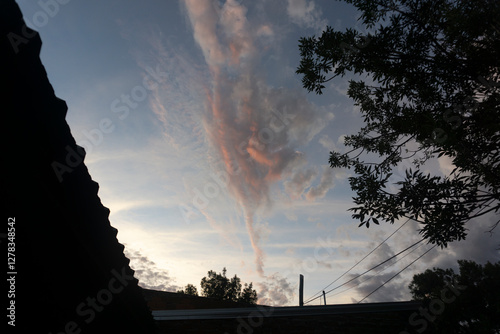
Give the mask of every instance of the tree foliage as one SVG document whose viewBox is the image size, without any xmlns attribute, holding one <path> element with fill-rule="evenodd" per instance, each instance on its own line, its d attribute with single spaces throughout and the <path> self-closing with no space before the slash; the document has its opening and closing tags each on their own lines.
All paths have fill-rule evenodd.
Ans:
<svg viewBox="0 0 500 334">
<path fill-rule="evenodd" d="M 177 293 L 180 293 L 188 295 L 198 296 L 198 292 L 196 286 L 195 286 L 192 284 L 187 284 L 185 288 L 182 290 L 177 291 Z"/>
<path fill-rule="evenodd" d="M 252 304 L 256 304 L 257 300 L 257 294 L 253 287 L 252 283 L 248 284 L 245 283 L 243 291 L 240 278 L 236 275 L 230 279 L 226 275 L 227 270 L 224 267 L 222 273 L 217 273 L 211 270 L 208 273 L 208 277 L 202 278 L 201 282 L 202 296 L 214 298 L 222 300 L 228 300 L 238 302 L 244 302 Z"/>
<path fill-rule="evenodd" d="M 331 152 L 329 161 L 332 168 L 348 168 L 354 170 L 355 176 L 349 178 L 351 188 L 355 191 L 353 217 L 360 220 L 360 225 L 378 224 L 382 220 L 392 223 L 400 218 L 413 218 L 421 223 L 421 234 L 430 242 L 446 247 L 448 242 L 464 239 L 466 235 L 465 223 L 470 219 L 500 210 L 500 77 L 500 2 L 496 0 L 344 0 L 360 10 L 360 21 L 369 33 L 362 33 L 354 29 L 336 31 L 329 26 L 320 37 L 302 37 L 299 44 L 301 59 L 297 73 L 303 75 L 302 82 L 305 89 L 321 94 L 330 80 L 350 73 L 362 79 L 349 81 L 348 95 L 360 109 L 365 123 L 357 134 L 346 136 L 344 143 L 349 149 L 348 153 Z M 421 167 L 432 159 L 446 156 L 453 162 L 454 170 L 445 176 L 430 174 Z M 401 169 L 405 172 L 398 176 L 394 172 Z M 497 220 L 490 231 L 499 224 Z"/>
<path fill-rule="evenodd" d="M 252 282 L 249 284 L 245 283 L 242 291 L 239 298 L 238 297 L 238 301 L 251 304 L 256 304 L 258 297 L 257 299 L 257 294 L 256 290 L 253 289 L 253 284 Z"/>
<path fill-rule="evenodd" d="M 500 261 L 493 264 L 489 262 L 482 266 L 472 261 L 458 260 L 459 274 L 455 273 L 452 269 L 442 269 L 438 268 L 428 269 L 423 273 L 414 275 L 413 279 L 409 286 L 413 299 L 422 301 L 430 309 L 439 309 L 435 306 L 441 304 L 440 313 L 436 310 L 434 315 L 430 318 L 437 333 L 498 333 L 500 329 Z"/>
</svg>

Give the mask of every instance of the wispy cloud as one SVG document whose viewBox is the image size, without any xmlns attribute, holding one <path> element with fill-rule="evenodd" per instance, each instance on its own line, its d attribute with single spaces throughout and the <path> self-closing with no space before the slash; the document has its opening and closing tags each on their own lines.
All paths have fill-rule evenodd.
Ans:
<svg viewBox="0 0 500 334">
<path fill-rule="evenodd" d="M 323 198 L 326 194 L 330 188 L 334 187 L 333 176 L 333 169 L 328 166 L 323 166 L 323 173 L 321 177 L 320 182 L 317 186 L 310 188 L 306 194 L 306 198 L 310 201 L 314 201 L 314 200 Z"/>
<path fill-rule="evenodd" d="M 317 7 L 316 3 L 312 0 L 288 0 L 287 7 L 287 12 L 291 20 L 295 23 L 303 27 L 309 28 L 313 28 L 317 30 L 321 30 L 325 28 L 327 24 L 326 20 L 322 18 L 322 13 L 321 9 Z"/>
<path fill-rule="evenodd" d="M 245 223 L 256 258 L 257 273 L 264 274 L 264 254 L 260 246 L 261 235 L 254 227 L 256 216 L 261 208 L 271 205 L 270 190 L 274 182 L 283 179 L 284 173 L 298 163 L 301 158 L 295 147 L 308 143 L 333 117 L 332 113 L 320 113 L 318 108 L 308 102 L 305 97 L 290 91 L 271 87 L 266 84 L 264 74 L 259 66 L 260 51 L 256 46 L 260 38 L 268 36 L 272 30 L 269 26 L 255 26 L 247 20 L 245 7 L 238 2 L 229 0 L 222 4 L 215 2 L 185 1 L 187 13 L 193 29 L 193 35 L 202 52 L 210 73 L 209 83 L 203 88 L 205 92 L 203 122 L 207 137 L 222 160 L 223 166 L 229 177 L 229 189 L 241 207 Z"/>
<path fill-rule="evenodd" d="M 181 288 L 174 283 L 175 279 L 171 277 L 170 273 L 166 270 L 160 268 L 139 250 L 126 248 L 125 246 L 124 252 L 126 257 L 130 259 L 130 266 L 135 271 L 134 275 L 139 281 L 139 285 L 144 288 L 162 291 L 176 291 Z"/>
<path fill-rule="evenodd" d="M 306 189 L 310 187 L 312 182 L 317 175 L 316 169 L 308 169 L 303 171 L 301 170 L 296 173 L 288 180 L 287 179 L 284 183 L 285 190 L 293 199 L 301 198 Z"/>
<path fill-rule="evenodd" d="M 255 256 L 255 271 L 263 277 L 265 256 L 262 246 L 263 239 L 259 227 L 260 215 L 274 205 L 277 199 L 273 197 L 273 188 L 277 182 L 288 182 L 289 197 L 297 196 L 314 200 L 323 197 L 332 185 L 325 170 L 322 174 L 309 165 L 298 148 L 308 145 L 333 119 L 333 113 L 325 107 L 319 107 L 309 102 L 303 93 L 280 87 L 269 86 L 263 64 L 266 49 L 262 49 L 274 35 L 273 24 L 249 21 L 246 8 L 242 3 L 232 0 L 224 2 L 185 0 L 183 9 L 201 54 L 189 52 L 182 48 L 183 43 L 172 45 L 159 29 L 152 25 L 147 33 L 136 32 L 147 45 L 132 52 L 147 76 L 156 67 L 165 79 L 147 93 L 149 104 L 162 130 L 166 146 L 170 147 L 169 152 L 185 166 L 182 177 L 185 194 L 179 194 L 179 201 L 186 200 L 182 207 L 193 213 L 191 217 L 204 218 L 233 247 L 241 250 L 242 244 L 234 234 L 241 219 L 245 227 Z"/>
</svg>

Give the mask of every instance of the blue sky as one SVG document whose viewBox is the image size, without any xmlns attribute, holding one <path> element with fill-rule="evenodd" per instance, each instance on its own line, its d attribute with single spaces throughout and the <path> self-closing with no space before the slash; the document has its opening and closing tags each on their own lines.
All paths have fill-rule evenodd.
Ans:
<svg viewBox="0 0 500 334">
<path fill-rule="evenodd" d="M 197 285 L 209 270 L 221 271 L 225 266 L 230 276 L 236 274 L 245 282 L 253 282 L 262 303 L 272 305 L 298 305 L 298 276 L 305 275 L 305 298 L 312 296 L 347 270 L 403 223 L 358 228 L 347 209 L 353 206 L 348 181 L 349 171 L 328 168 L 329 150 L 344 150 L 342 138 L 363 126 L 358 110 L 346 96 L 348 77 L 331 81 L 322 96 L 307 93 L 295 72 L 299 61 L 298 39 L 302 36 L 319 35 L 327 25 L 340 29 L 351 27 L 366 32 L 356 19 L 357 13 L 351 6 L 335 1 L 287 0 L 174 1 L 17 0 L 28 24 L 40 33 L 43 43 L 41 58 L 57 96 L 66 101 L 69 107 L 67 119 L 76 140 L 87 152 L 85 162 L 93 178 L 100 186 L 99 195 L 104 205 L 111 210 L 110 221 L 119 231 L 118 236 L 143 287 L 174 291 L 190 283 Z M 365 301 L 409 300 L 407 288 L 413 274 L 432 267 L 456 267 L 456 260 L 464 258 L 481 262 L 498 261 L 498 232 L 492 236 L 484 232 L 493 221 L 489 216 L 469 223 L 470 233 L 467 241 L 451 244 L 446 250 L 435 249 Z M 419 240 L 418 225 L 410 221 L 386 243 L 335 284 L 340 284 Z M 327 296 L 328 304 L 357 302 L 430 247 L 425 244 L 405 258 L 359 285 L 354 281 L 346 293 Z M 438 174 L 451 168 L 449 161 L 442 159 L 425 166 L 430 172 Z"/>
</svg>

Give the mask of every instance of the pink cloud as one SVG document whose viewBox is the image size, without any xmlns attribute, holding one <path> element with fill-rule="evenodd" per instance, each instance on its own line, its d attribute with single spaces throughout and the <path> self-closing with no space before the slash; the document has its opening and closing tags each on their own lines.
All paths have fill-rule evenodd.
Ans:
<svg viewBox="0 0 500 334">
<path fill-rule="evenodd" d="M 247 9 L 238 2 L 230 0 L 222 4 L 215 2 L 188 0 L 185 3 L 189 19 L 193 28 L 193 35 L 202 52 L 211 76 L 205 90 L 203 123 L 207 136 L 221 159 L 229 176 L 229 189 L 243 210 L 245 223 L 255 255 L 256 271 L 264 276 L 264 253 L 261 248 L 259 232 L 254 229 L 254 220 L 260 209 L 271 202 L 269 191 L 275 182 L 282 179 L 283 173 L 298 162 L 300 155 L 292 146 L 305 143 L 318 133 L 332 117 L 331 113 L 323 117 L 315 112 L 316 108 L 294 92 L 268 87 L 264 81 L 264 75 L 258 66 L 259 50 L 255 47 L 258 38 L 272 34 L 271 26 L 261 26 L 254 27 L 247 21 Z M 310 197 L 321 197 L 324 192 L 323 188 L 311 190 Z M 236 169 L 239 173 L 230 173 Z"/>
</svg>

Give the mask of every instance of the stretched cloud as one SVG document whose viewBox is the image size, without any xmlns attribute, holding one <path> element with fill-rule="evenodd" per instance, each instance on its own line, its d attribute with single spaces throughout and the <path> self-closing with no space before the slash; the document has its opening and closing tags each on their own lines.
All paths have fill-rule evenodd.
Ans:
<svg viewBox="0 0 500 334">
<path fill-rule="evenodd" d="M 153 69 L 161 73 L 164 80 L 148 91 L 148 102 L 162 130 L 170 154 L 182 162 L 184 177 L 182 181 L 186 192 L 178 196 L 187 202 L 181 209 L 184 215 L 195 219 L 204 218 L 228 243 L 241 250 L 241 243 L 233 232 L 243 219 L 255 257 L 256 271 L 263 277 L 265 255 L 261 245 L 263 231 L 255 226 L 260 222 L 260 214 L 273 206 L 272 188 L 278 181 L 287 182 L 290 190 L 298 195 L 308 192 L 311 199 L 320 198 L 329 186 L 323 176 L 319 185 L 312 188 L 313 177 L 319 176 L 318 172 L 311 173 L 303 154 L 297 148 L 307 145 L 334 117 L 327 108 L 320 108 L 309 102 L 303 93 L 268 85 L 262 64 L 266 49 L 262 48 L 274 34 L 272 25 L 267 23 L 255 23 L 247 18 L 247 10 L 241 3 L 231 0 L 225 2 L 186 0 L 183 8 L 200 54 L 188 52 L 182 46 L 185 41 L 172 45 L 167 37 L 155 26 L 149 27 L 150 31 L 135 32 L 145 44 L 143 48 L 136 50 L 134 56 L 147 75 Z M 300 176 L 306 177 L 301 184 Z"/>
<path fill-rule="evenodd" d="M 274 182 L 282 179 L 283 174 L 302 158 L 294 147 L 308 143 L 333 117 L 332 113 L 321 113 L 301 95 L 285 89 L 271 87 L 266 84 L 264 75 L 259 67 L 260 51 L 256 46 L 264 31 L 269 33 L 270 27 L 253 27 L 247 19 L 245 7 L 235 1 L 229 0 L 224 3 L 188 0 L 185 3 L 194 38 L 202 52 L 210 73 L 210 80 L 205 89 L 203 122 L 208 139 L 221 158 L 229 180 L 229 189 L 240 205 L 252 246 L 256 255 L 257 271 L 263 276 L 264 254 L 259 244 L 260 236 L 254 225 L 255 218 L 261 208 L 271 205 L 270 188 Z"/>
</svg>

